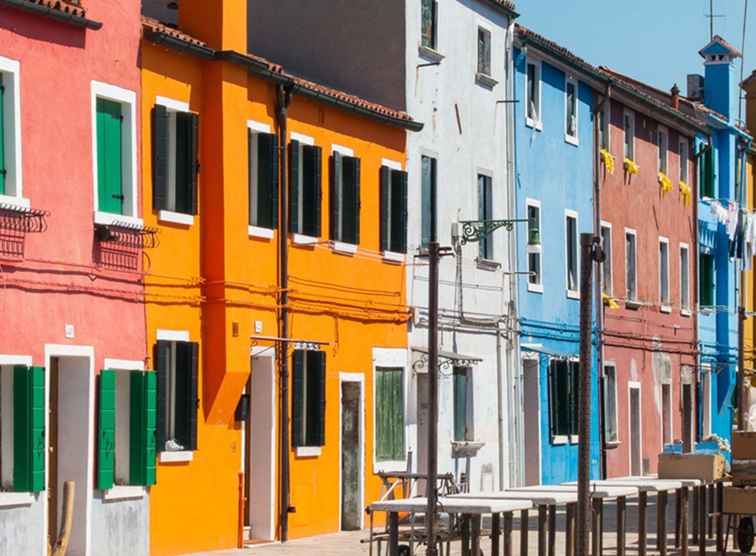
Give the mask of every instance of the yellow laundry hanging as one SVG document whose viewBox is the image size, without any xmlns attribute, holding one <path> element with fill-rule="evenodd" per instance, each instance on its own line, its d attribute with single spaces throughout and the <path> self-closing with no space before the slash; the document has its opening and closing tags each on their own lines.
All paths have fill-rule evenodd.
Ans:
<svg viewBox="0 0 756 556">
<path fill-rule="evenodd" d="M 660 186 L 661 193 L 664 194 L 668 193 L 672 191 L 672 185 L 671 181 L 667 175 L 663 172 L 659 172 L 658 179 Z"/>
<path fill-rule="evenodd" d="M 680 198 L 686 207 L 690 206 L 692 198 L 692 190 L 684 181 L 680 181 L 679 186 Z"/>
<path fill-rule="evenodd" d="M 616 299 L 610 296 L 605 293 L 602 293 L 602 299 L 603 305 L 609 309 L 619 309 L 620 307 Z"/>
<path fill-rule="evenodd" d="M 606 149 L 600 149 L 600 158 L 606 169 L 609 174 L 614 174 L 615 166 L 615 159 L 613 155 Z"/>
<path fill-rule="evenodd" d="M 624 166 L 625 172 L 631 175 L 636 175 L 640 173 L 640 168 L 636 162 L 628 158 L 624 158 Z"/>
</svg>

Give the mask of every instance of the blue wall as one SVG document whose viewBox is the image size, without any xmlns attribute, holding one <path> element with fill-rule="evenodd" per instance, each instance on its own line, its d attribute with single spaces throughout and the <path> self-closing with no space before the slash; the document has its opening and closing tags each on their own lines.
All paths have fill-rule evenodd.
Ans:
<svg viewBox="0 0 756 556">
<path fill-rule="evenodd" d="M 542 131 L 526 126 L 525 57 L 515 48 L 515 95 L 519 102 L 515 106 L 516 210 L 518 219 L 527 219 L 526 199 L 538 200 L 541 204 L 540 227 L 543 292 L 528 291 L 528 276 L 518 276 L 518 310 L 520 318 L 521 344 L 534 345 L 540 354 L 541 480 L 546 484 L 577 480 L 577 444 L 552 444 L 549 427 L 548 370 L 550 357 L 579 356 L 579 300 L 567 297 L 565 234 L 565 209 L 578 212 L 578 233 L 593 232 L 593 126 L 592 119 L 593 91 L 583 83 L 578 84 L 578 146 L 565 141 L 565 73 L 542 61 L 542 96 L 541 109 Z M 592 473 L 597 477 L 600 470 L 599 411 L 592 411 Z M 528 269 L 526 224 L 521 224 L 518 242 L 517 271 L 524 271 Z M 593 407 L 598 407 L 596 350 L 592 367 Z"/>
</svg>

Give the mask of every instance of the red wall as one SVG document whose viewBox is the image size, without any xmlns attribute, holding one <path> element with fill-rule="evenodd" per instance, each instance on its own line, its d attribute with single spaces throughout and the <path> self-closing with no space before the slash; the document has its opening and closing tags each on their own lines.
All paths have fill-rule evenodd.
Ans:
<svg viewBox="0 0 756 556">
<path fill-rule="evenodd" d="M 95 346 L 96 368 L 101 368 L 104 357 L 140 360 L 145 358 L 145 330 L 141 280 L 139 265 L 130 264 L 111 270 L 96 264 L 93 217 L 91 80 L 98 80 L 139 93 L 140 2 L 133 0 L 99 0 L 86 2 L 87 17 L 103 23 L 101 30 L 88 30 L 8 7 L 0 7 L 0 56 L 20 61 L 23 192 L 33 208 L 49 211 L 45 232 L 16 235 L 14 241 L 23 243 L 24 256 L 20 259 L 0 248 L 0 316 L 5 324 L 0 329 L 0 354 L 32 355 L 35 365 L 44 365 L 44 343 L 88 345 Z M 75 339 L 65 339 L 65 324 L 75 325 Z M 0 246 L 10 233 L 0 227 Z M 128 255 L 140 260 L 141 254 L 132 252 Z"/>
<path fill-rule="evenodd" d="M 655 340 L 662 342 L 662 351 L 671 358 L 673 440 L 682 439 L 682 416 L 680 398 L 680 378 L 682 365 L 696 366 L 692 355 L 695 339 L 695 259 L 696 255 L 694 198 L 687 207 L 681 200 L 678 188 L 680 167 L 678 149 L 680 134 L 667 126 L 669 140 L 668 173 L 674 189 L 665 195 L 661 195 L 658 180 L 657 148 L 654 140 L 658 127 L 656 122 L 636 111 L 635 161 L 640 165 L 640 174 L 629 178 L 623 170 L 624 133 L 623 128 L 623 106 L 613 101 L 611 108 L 611 150 L 617 163 L 614 175 L 606 175 L 602 166 L 601 219 L 612 224 L 613 295 L 619 301 L 620 309 L 605 309 L 604 363 L 614 362 L 617 374 L 617 400 L 619 444 L 607 451 L 607 472 L 610 477 L 630 475 L 629 430 L 629 402 L 628 381 L 641 382 L 641 402 L 643 459 L 648 459 L 648 472 L 656 472 L 658 453 L 662 450 L 661 399 L 660 377 L 653 364 Z M 637 292 L 643 306 L 634 310 L 626 307 L 625 250 L 625 227 L 637 231 Z M 659 236 L 669 238 L 669 273 L 671 313 L 663 313 L 660 307 L 659 274 Z M 680 304 L 680 243 L 687 243 L 689 248 L 689 292 L 691 316 L 682 316 Z M 695 191 L 695 167 L 688 153 L 690 159 L 688 185 Z M 688 144 L 692 146 L 694 141 L 688 137 Z"/>
</svg>

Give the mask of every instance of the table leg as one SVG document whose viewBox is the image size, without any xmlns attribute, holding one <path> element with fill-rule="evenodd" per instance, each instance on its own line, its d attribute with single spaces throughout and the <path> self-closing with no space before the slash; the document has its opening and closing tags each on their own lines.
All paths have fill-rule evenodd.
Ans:
<svg viewBox="0 0 756 556">
<path fill-rule="evenodd" d="M 574 504 L 571 503 L 566 505 L 565 534 L 565 556 L 573 556 L 574 542 L 574 523 L 575 509 Z"/>
<path fill-rule="evenodd" d="M 592 556 L 601 556 L 602 552 L 603 520 L 603 501 L 600 497 L 593 500 L 593 511 L 592 534 Z"/>
<path fill-rule="evenodd" d="M 481 525 L 482 517 L 479 513 L 471 517 L 472 529 L 472 547 L 471 556 L 479 556 L 481 551 L 480 549 L 481 533 Z"/>
<path fill-rule="evenodd" d="M 705 497 L 706 486 L 701 486 L 697 488 L 699 494 L 698 499 L 698 537 L 699 551 L 700 555 L 704 555 L 706 551 L 706 495 Z"/>
<path fill-rule="evenodd" d="M 626 516 L 626 497 L 622 496 L 617 498 L 617 513 L 616 517 L 617 521 L 617 556 L 625 556 L 626 548 L 625 522 Z"/>
<path fill-rule="evenodd" d="M 675 537 L 674 544 L 675 548 L 680 548 L 681 534 L 680 528 L 681 524 L 681 513 L 682 509 L 681 496 L 681 492 L 679 489 L 675 491 Z"/>
<path fill-rule="evenodd" d="M 667 522 L 666 518 L 667 508 L 668 494 L 666 491 L 658 492 L 658 506 L 657 510 L 660 517 L 658 533 L 659 543 L 660 541 L 659 548 L 660 556 L 666 556 L 667 552 L 667 530 L 666 526 Z"/>
<path fill-rule="evenodd" d="M 557 528 L 556 521 L 556 506 L 552 505 L 548 507 L 548 556 L 555 556 L 556 528 Z"/>
<path fill-rule="evenodd" d="M 503 552 L 503 556 L 512 556 L 512 533 L 513 517 L 512 512 L 508 512 L 504 514 Z"/>
<path fill-rule="evenodd" d="M 491 541 L 491 556 L 500 556 L 500 538 L 501 514 L 495 513 L 492 516 Z"/>
<path fill-rule="evenodd" d="M 648 494 L 644 491 L 639 492 L 638 521 L 638 530 L 639 538 L 638 542 L 639 550 L 639 556 L 646 556 L 647 552 L 647 512 Z"/>
<path fill-rule="evenodd" d="M 547 511 L 547 507 L 544 505 L 539 505 L 538 510 L 538 556 L 546 556 L 546 531 Z"/>
<path fill-rule="evenodd" d="M 688 535 L 689 531 L 688 522 L 688 509 L 689 505 L 688 500 L 688 487 L 684 486 L 678 491 L 678 496 L 680 500 L 680 505 L 681 511 L 679 515 L 680 525 L 680 542 L 681 556 L 688 556 L 689 552 L 689 539 Z"/>
<path fill-rule="evenodd" d="M 528 510 L 521 510 L 520 517 L 520 556 L 528 556 L 529 549 L 528 544 L 528 537 L 529 525 Z"/>
<path fill-rule="evenodd" d="M 721 481 L 716 484 L 716 533 L 716 543 L 717 551 L 724 552 L 723 535 L 723 498 L 724 486 Z"/>
<path fill-rule="evenodd" d="M 398 512 L 389 512 L 389 530 L 388 553 L 389 556 L 399 556 L 398 535 Z"/>
</svg>

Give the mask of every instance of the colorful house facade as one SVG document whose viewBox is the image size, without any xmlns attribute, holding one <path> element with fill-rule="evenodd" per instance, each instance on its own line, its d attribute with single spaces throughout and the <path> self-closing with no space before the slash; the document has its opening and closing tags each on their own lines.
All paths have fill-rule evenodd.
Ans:
<svg viewBox="0 0 756 556">
<path fill-rule="evenodd" d="M 0 312 L 15 323 L 0 332 L 0 481 L 0 553 L 45 556 L 57 540 L 64 514 L 63 495 L 65 482 L 74 482 L 73 524 L 68 553 L 83 555 L 148 555 L 149 420 L 153 414 L 144 402 L 149 396 L 145 367 L 145 327 L 142 279 L 149 245 L 142 233 L 142 200 L 140 186 L 139 70 L 137 62 L 140 34 L 138 1 L 62 2 L 44 4 L 31 1 L 0 2 L 0 261 L 3 285 Z"/>
</svg>

